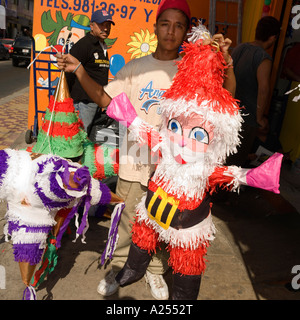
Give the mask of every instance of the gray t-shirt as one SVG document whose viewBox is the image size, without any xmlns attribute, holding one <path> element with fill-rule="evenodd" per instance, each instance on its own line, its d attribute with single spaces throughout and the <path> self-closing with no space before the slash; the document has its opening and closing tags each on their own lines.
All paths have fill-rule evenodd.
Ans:
<svg viewBox="0 0 300 320">
<path fill-rule="evenodd" d="M 240 106 L 245 108 L 242 110 L 242 114 L 248 114 L 243 118 L 247 124 L 251 126 L 258 126 L 256 119 L 257 101 L 258 89 L 257 74 L 257 70 L 259 66 L 263 60 L 268 59 L 272 61 L 272 57 L 262 48 L 254 45 L 250 43 L 244 43 L 239 45 L 234 49 L 232 53 L 232 57 L 234 62 L 234 71 L 235 73 L 237 86 L 236 87 L 236 93 L 235 98 L 240 100 Z"/>
</svg>

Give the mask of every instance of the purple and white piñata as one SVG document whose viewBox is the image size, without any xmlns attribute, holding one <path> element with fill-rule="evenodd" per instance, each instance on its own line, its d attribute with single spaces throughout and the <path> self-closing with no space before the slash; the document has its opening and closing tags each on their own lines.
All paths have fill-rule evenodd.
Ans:
<svg viewBox="0 0 300 320">
<path fill-rule="evenodd" d="M 4 231 L 7 240 L 10 235 L 13 243 L 14 256 L 17 262 L 29 262 L 32 266 L 40 262 L 49 232 L 56 223 L 54 218 L 59 209 L 70 207 L 74 208 L 73 216 L 79 205 L 84 202 L 85 210 L 82 222 L 77 231 L 78 234 L 84 234 L 88 226 L 87 219 L 87 213 L 90 206 L 100 204 L 106 204 L 110 202 L 111 196 L 109 188 L 104 184 L 99 181 L 92 178 L 87 168 L 58 156 L 50 155 L 42 155 L 32 161 L 29 152 L 20 150 L 6 149 L 0 151 L 0 200 L 7 201 L 7 211 L 6 215 L 7 223 Z M 69 185 L 70 172 L 74 172 L 74 176 L 73 180 L 79 185 L 76 189 Z"/>
</svg>

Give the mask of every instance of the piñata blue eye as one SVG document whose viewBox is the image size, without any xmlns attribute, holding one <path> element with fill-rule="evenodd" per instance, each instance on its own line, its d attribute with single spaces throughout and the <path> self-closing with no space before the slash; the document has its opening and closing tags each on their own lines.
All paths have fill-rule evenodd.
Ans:
<svg viewBox="0 0 300 320">
<path fill-rule="evenodd" d="M 189 135 L 189 139 L 190 138 L 202 143 L 209 144 L 209 136 L 206 130 L 200 127 L 196 127 L 192 129 Z"/>
<path fill-rule="evenodd" d="M 182 134 L 182 131 L 180 123 L 175 119 L 171 119 L 168 124 L 168 129 L 174 133 L 181 134 Z"/>
</svg>

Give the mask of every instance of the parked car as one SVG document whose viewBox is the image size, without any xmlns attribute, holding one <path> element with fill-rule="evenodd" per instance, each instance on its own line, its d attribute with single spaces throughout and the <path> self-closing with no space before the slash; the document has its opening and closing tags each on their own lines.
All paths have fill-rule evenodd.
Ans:
<svg viewBox="0 0 300 320">
<path fill-rule="evenodd" d="M 24 62 L 27 64 L 31 63 L 30 62 L 31 56 L 31 51 L 32 41 L 30 37 L 18 37 L 13 44 L 12 61 L 12 65 L 14 66 L 18 66 L 20 62 Z"/>
<path fill-rule="evenodd" d="M 11 57 L 12 54 L 12 45 L 15 40 L 14 39 L 6 38 L 2 38 L 1 40 L 0 38 L 0 43 L 2 43 L 8 50 Z"/>
<path fill-rule="evenodd" d="M 0 45 L 0 59 L 3 59 L 8 60 L 10 57 L 8 49 L 4 47 L 4 46 L 1 42 Z"/>
</svg>

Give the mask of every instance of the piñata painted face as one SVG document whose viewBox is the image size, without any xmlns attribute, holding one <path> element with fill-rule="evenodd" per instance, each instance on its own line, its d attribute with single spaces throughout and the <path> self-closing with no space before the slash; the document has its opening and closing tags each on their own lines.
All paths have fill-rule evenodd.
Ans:
<svg viewBox="0 0 300 320">
<path fill-rule="evenodd" d="M 192 163 L 198 160 L 203 157 L 203 153 L 205 153 L 210 142 L 213 138 L 213 126 L 209 122 L 204 120 L 203 116 L 196 113 L 193 113 L 187 117 L 182 114 L 176 117 L 169 119 L 167 124 L 168 132 L 168 136 L 170 141 L 170 145 L 169 143 L 171 153 L 176 161 L 180 164 Z"/>
</svg>

